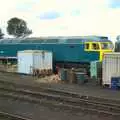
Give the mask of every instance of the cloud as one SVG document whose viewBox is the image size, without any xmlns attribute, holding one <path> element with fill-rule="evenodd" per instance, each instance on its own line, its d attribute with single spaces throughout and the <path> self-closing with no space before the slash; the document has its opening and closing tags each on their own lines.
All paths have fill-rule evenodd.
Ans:
<svg viewBox="0 0 120 120">
<path fill-rule="evenodd" d="M 61 16 L 60 13 L 53 11 L 48 11 L 50 12 L 45 12 L 40 15 L 40 19 L 44 20 L 48 19 L 46 20 L 51 19 L 55 19 Z"/>
<path fill-rule="evenodd" d="M 53 21 L 49 21 L 49 23 L 44 24 L 44 27 L 45 28 L 50 29 L 51 27 L 51 31 L 47 32 L 46 32 L 42 30 L 41 33 L 47 34 L 58 35 L 74 35 L 91 34 L 95 34 L 101 32 L 99 29 L 101 26 L 101 19 L 103 19 L 103 17 L 107 15 L 108 10 L 108 6 L 107 1 L 104 2 L 103 0 L 99 1 L 100 0 L 92 0 L 93 3 L 94 1 L 94 4 L 91 3 L 91 0 L 81 0 L 75 1 L 71 0 L 67 1 L 67 0 L 65 2 L 61 0 L 60 3 L 58 0 L 55 4 L 51 3 L 51 6 L 46 6 L 45 8 L 41 8 L 40 7 L 41 11 L 48 10 L 55 10 L 59 12 L 64 15 L 60 18 L 57 18 L 57 19 Z M 37 10 L 38 12 L 38 8 L 39 4 L 38 3 L 36 7 L 36 4 L 35 7 Z M 43 23 L 41 24 L 40 24 L 40 21 L 38 25 L 43 25 Z M 48 27 L 48 24 L 52 25 Z M 100 33 L 102 34 L 104 32 Z M 54 31 L 53 29 L 54 27 Z M 48 31 L 47 29 L 46 31 Z M 103 28 L 104 30 L 104 27 Z"/>
</svg>

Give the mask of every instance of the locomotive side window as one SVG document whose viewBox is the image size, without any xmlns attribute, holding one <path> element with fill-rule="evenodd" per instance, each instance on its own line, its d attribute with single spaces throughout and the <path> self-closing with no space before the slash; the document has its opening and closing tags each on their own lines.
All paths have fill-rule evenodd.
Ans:
<svg viewBox="0 0 120 120">
<path fill-rule="evenodd" d="M 100 48 L 99 49 L 99 44 L 97 43 L 92 43 L 92 49 L 95 50 L 99 50 Z"/>
<path fill-rule="evenodd" d="M 85 45 L 85 49 L 88 50 L 90 46 L 89 43 L 86 43 Z"/>
</svg>

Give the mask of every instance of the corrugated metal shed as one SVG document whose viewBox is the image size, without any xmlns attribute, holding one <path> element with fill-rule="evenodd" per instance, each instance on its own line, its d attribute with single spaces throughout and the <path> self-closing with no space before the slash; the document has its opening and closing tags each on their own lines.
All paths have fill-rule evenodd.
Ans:
<svg viewBox="0 0 120 120">
<path fill-rule="evenodd" d="M 111 77 L 120 76 L 120 53 L 114 53 L 116 52 L 112 53 L 105 53 L 104 56 L 102 67 L 103 71 L 102 69 L 103 74 L 102 72 L 103 76 L 103 85 L 107 84 L 110 85 L 111 85 Z"/>
<path fill-rule="evenodd" d="M 18 71 L 19 73 L 32 74 L 34 69 L 42 70 L 47 69 L 45 70 L 51 69 L 52 71 L 52 52 L 45 51 L 39 50 L 26 50 L 22 51 L 19 51 L 17 57 L 18 55 Z"/>
</svg>

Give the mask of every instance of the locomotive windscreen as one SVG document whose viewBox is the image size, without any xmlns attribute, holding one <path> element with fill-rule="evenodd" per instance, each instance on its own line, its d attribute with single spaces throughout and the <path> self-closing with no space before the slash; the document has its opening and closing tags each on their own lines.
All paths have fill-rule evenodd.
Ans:
<svg viewBox="0 0 120 120">
<path fill-rule="evenodd" d="M 110 42 L 103 42 L 102 44 L 101 42 L 101 48 L 103 49 L 107 49 L 105 50 L 109 49 L 112 50 L 114 47 L 112 43 Z"/>
</svg>

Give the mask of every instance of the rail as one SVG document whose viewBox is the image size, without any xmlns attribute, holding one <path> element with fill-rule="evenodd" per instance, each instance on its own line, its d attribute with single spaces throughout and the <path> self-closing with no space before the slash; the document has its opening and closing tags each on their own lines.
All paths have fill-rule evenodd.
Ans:
<svg viewBox="0 0 120 120">
<path fill-rule="evenodd" d="M 86 97 L 81 97 L 76 95 L 76 97 L 71 96 L 71 94 L 67 93 L 66 93 L 63 91 L 50 90 L 45 88 L 41 89 L 41 91 L 36 91 L 28 89 L 27 89 L 24 87 L 19 87 L 19 85 L 12 87 L 14 86 L 9 86 L 9 84 L 7 84 L 7 82 L 2 83 L 4 84 L 0 83 L 0 96 L 5 97 L 16 98 L 22 100 L 28 101 L 30 102 L 34 102 L 40 104 L 48 104 L 56 107 L 63 108 L 61 107 L 66 108 L 64 107 L 69 108 L 76 109 L 80 111 L 80 110 L 85 112 L 85 111 L 93 113 L 97 113 L 106 115 L 119 116 L 120 118 L 120 105 L 118 104 L 113 104 L 113 102 L 107 101 L 107 103 L 103 102 L 103 101 L 101 102 L 97 100 L 94 99 L 93 101 L 89 99 Z"/>
<path fill-rule="evenodd" d="M 32 120 L 24 117 L 22 117 L 18 115 L 12 114 L 5 112 L 0 111 L 0 118 L 5 118 L 11 120 Z"/>
</svg>

